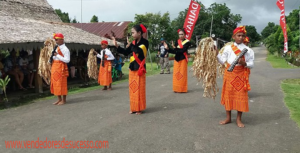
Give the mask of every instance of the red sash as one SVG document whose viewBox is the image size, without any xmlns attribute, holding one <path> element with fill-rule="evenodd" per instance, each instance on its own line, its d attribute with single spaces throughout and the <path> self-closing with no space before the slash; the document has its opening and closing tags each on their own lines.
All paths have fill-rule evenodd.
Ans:
<svg viewBox="0 0 300 153">
<path fill-rule="evenodd" d="M 135 53 L 136 52 L 133 52 L 133 56 L 134 56 L 136 62 L 139 64 L 138 75 L 141 76 L 146 73 L 146 70 L 144 65 L 145 65 L 146 58 L 142 59 L 144 60 L 142 62 Z M 131 42 L 134 44 L 132 45 L 135 45 L 135 41 Z M 144 56 L 145 58 L 145 55 Z"/>
<path fill-rule="evenodd" d="M 246 67 L 244 67 L 244 79 L 243 77 L 244 81 L 244 90 L 249 91 L 251 90 L 250 83 L 249 84 L 249 79 L 250 69 Z M 232 43 L 231 47 L 234 52 L 237 56 L 241 53 L 241 50 L 237 49 L 239 48 L 233 44 Z M 243 56 L 242 57 L 245 61 L 245 57 Z"/>
<path fill-rule="evenodd" d="M 179 38 L 178 40 L 178 44 L 181 50 L 183 47 L 182 42 Z M 185 57 L 187 62 L 188 62 L 187 52 L 185 52 L 183 53 Z"/>
</svg>

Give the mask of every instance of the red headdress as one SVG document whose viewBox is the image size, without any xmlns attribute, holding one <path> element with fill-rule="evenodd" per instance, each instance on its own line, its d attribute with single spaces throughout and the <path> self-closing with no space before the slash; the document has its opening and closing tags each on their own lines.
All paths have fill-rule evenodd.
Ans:
<svg viewBox="0 0 300 153">
<path fill-rule="evenodd" d="M 100 44 L 103 45 L 101 44 L 108 45 L 108 41 L 106 40 L 102 40 Z"/>
<path fill-rule="evenodd" d="M 63 34 L 59 33 L 54 33 L 53 36 L 54 39 L 64 39 L 64 38 Z"/>
<path fill-rule="evenodd" d="M 233 32 L 233 36 L 234 35 L 238 33 L 242 33 L 246 34 L 247 32 L 245 26 L 241 26 L 237 27 Z"/>
<path fill-rule="evenodd" d="M 178 34 L 180 31 L 184 31 L 186 35 L 187 33 L 187 32 L 185 28 L 181 29 L 178 29 L 177 32 Z"/>
<path fill-rule="evenodd" d="M 142 30 L 143 33 L 146 33 L 147 32 L 147 28 L 142 24 L 140 24 L 140 26 Z"/>
<path fill-rule="evenodd" d="M 244 43 L 249 43 L 250 42 L 249 37 L 247 37 L 244 39 Z"/>
</svg>

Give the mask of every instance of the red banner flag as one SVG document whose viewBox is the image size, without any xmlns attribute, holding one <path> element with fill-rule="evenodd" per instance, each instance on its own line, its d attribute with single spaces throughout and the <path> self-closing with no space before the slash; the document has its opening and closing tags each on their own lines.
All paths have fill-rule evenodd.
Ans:
<svg viewBox="0 0 300 153">
<path fill-rule="evenodd" d="M 187 14 L 184 25 L 183 27 L 185 28 L 187 32 L 186 35 L 186 39 L 190 40 L 191 39 L 195 24 L 196 24 L 199 14 L 201 6 L 200 5 L 200 4 L 192 0 L 191 1 L 188 12 L 187 13 Z"/>
<path fill-rule="evenodd" d="M 276 4 L 277 4 L 278 8 L 281 10 L 280 23 L 281 27 L 283 31 L 284 39 L 284 52 L 285 54 L 288 50 L 288 42 L 287 31 L 286 24 L 285 13 L 285 9 L 284 0 L 278 0 Z"/>
</svg>

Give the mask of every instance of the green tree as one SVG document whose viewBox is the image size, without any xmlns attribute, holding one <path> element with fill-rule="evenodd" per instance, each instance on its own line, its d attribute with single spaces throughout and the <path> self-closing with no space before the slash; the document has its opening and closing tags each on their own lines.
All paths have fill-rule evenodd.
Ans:
<svg viewBox="0 0 300 153">
<path fill-rule="evenodd" d="M 241 21 L 242 17 L 238 14 L 232 14 L 230 10 L 226 5 L 224 2 L 224 4 L 220 4 L 214 3 L 208 8 L 205 7 L 201 2 L 197 1 L 201 6 L 201 7 L 198 19 L 194 28 L 194 31 L 192 37 L 192 42 L 196 39 L 196 35 L 200 35 L 201 37 L 202 38 L 209 37 L 210 33 L 212 17 L 213 16 L 212 34 L 216 34 L 216 37 L 229 41 L 231 40 L 232 32 L 237 26 Z M 178 17 L 173 20 L 171 24 L 175 31 L 175 29 L 182 28 L 184 23 L 188 8 L 179 13 Z M 176 30 L 175 33 L 176 35 Z"/>
<path fill-rule="evenodd" d="M 150 45 L 149 47 L 150 51 L 156 51 L 157 48 L 155 47 L 160 43 L 160 39 L 163 37 L 164 39 L 169 40 L 172 36 L 171 31 L 173 30 L 170 25 L 170 17 L 168 12 L 161 15 L 161 13 L 152 13 L 140 14 L 136 14 L 135 18 L 135 22 L 133 22 L 129 25 L 128 32 L 129 33 L 131 33 L 131 29 L 134 25 L 138 24 L 142 24 L 141 23 L 145 25 L 148 31 L 148 40 Z"/>
<path fill-rule="evenodd" d="M 95 15 L 94 14 L 90 21 L 92 23 L 100 22 L 98 20 L 98 17 Z"/>
<path fill-rule="evenodd" d="M 267 26 L 263 29 L 261 33 L 262 37 L 262 39 L 264 39 L 271 35 L 271 34 L 276 32 L 279 26 L 277 24 L 276 26 L 274 22 L 269 22 Z"/>
<path fill-rule="evenodd" d="M 248 38 L 249 36 L 250 42 L 254 43 L 255 42 L 260 41 L 260 36 L 257 31 L 255 26 L 251 25 L 247 25 L 246 27 L 247 33 Z"/>
<path fill-rule="evenodd" d="M 56 14 L 59 16 L 62 21 L 62 22 L 66 23 L 70 23 L 70 19 L 71 20 L 68 13 L 64 12 L 63 12 L 59 9 L 55 9 Z"/>
<path fill-rule="evenodd" d="M 231 40 L 232 35 L 232 31 L 238 26 L 238 23 L 240 23 L 242 19 L 241 15 L 239 14 L 232 14 L 230 9 L 226 6 L 226 3 L 222 4 L 213 3 L 208 9 L 207 11 L 209 14 L 209 16 L 213 16 L 213 20 L 212 33 L 216 35 L 216 37 L 218 37 L 224 39 L 228 41 Z M 209 19 L 210 21 L 212 20 L 210 19 Z"/>
<path fill-rule="evenodd" d="M 200 4 L 201 8 L 199 14 L 198 19 L 195 25 L 191 40 L 192 44 L 194 44 L 196 39 L 196 35 L 200 35 L 203 38 L 209 36 L 209 31 L 205 31 L 210 28 L 210 22 L 208 19 L 209 17 L 207 12 L 206 11 L 205 7 L 201 2 L 197 1 Z M 187 14 L 188 8 L 187 8 L 183 11 L 179 12 L 179 13 L 178 17 L 174 19 L 171 23 L 171 28 L 169 28 L 173 30 L 171 32 L 172 36 L 172 40 L 174 40 L 178 39 L 178 36 L 177 31 L 179 28 L 183 28 L 185 20 Z"/>
<path fill-rule="evenodd" d="M 299 19 L 300 9 L 296 9 L 294 10 L 286 17 L 286 21 L 289 25 L 291 31 L 295 31 L 299 30 L 299 24 L 300 26 L 299 21 Z"/>
<path fill-rule="evenodd" d="M 74 17 L 74 20 L 73 18 L 71 22 L 74 23 L 79 23 L 76 19 L 76 17 Z"/>
</svg>

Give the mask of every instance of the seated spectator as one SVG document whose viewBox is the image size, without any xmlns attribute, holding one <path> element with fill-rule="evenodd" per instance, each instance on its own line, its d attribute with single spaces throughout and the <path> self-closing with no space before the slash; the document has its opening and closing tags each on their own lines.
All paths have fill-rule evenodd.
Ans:
<svg viewBox="0 0 300 153">
<path fill-rule="evenodd" d="M 26 51 L 22 52 L 21 51 L 21 56 L 20 56 L 21 58 L 19 59 L 19 63 L 22 73 L 27 76 L 28 82 L 28 87 L 30 88 L 34 88 L 32 84 L 33 82 L 34 75 L 33 71 L 33 67 L 30 67 L 30 65 L 28 57 L 28 52 Z"/>
<path fill-rule="evenodd" d="M 12 77 L 14 77 L 14 78 L 16 82 L 19 87 L 19 89 L 24 90 L 26 90 L 22 85 L 24 78 L 24 74 L 21 72 L 19 64 L 19 60 L 17 56 L 16 57 L 16 52 L 17 51 L 13 50 L 10 52 L 10 56 L 8 56 L 5 62 L 5 69 L 4 67 L 5 73 L 6 73 Z"/>
<path fill-rule="evenodd" d="M 70 66 L 69 64 L 70 68 L 70 74 L 71 78 L 75 78 L 76 77 L 75 74 L 75 68 L 77 64 L 77 59 L 76 52 L 72 52 L 70 62 Z"/>
<path fill-rule="evenodd" d="M 3 58 L 2 60 L 2 56 L 0 53 L 0 78 L 4 79 L 6 76 L 4 70 L 4 66 L 2 62 Z"/>
<path fill-rule="evenodd" d="M 85 72 L 84 67 L 85 69 L 85 61 L 83 57 L 84 53 L 83 55 L 83 52 L 80 52 L 78 57 L 77 60 L 77 67 L 79 75 L 80 78 L 83 79 L 84 79 Z"/>
</svg>

